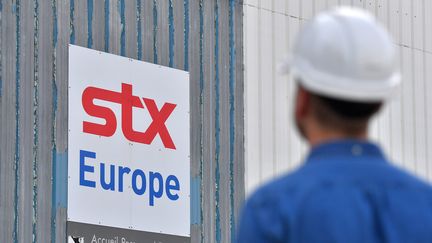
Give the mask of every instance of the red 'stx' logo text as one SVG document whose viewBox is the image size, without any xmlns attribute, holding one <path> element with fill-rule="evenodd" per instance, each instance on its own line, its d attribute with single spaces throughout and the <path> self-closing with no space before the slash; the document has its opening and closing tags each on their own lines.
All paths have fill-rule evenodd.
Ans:
<svg viewBox="0 0 432 243">
<path fill-rule="evenodd" d="M 147 109 L 152 119 L 151 123 L 145 132 L 135 131 L 132 126 L 132 107 L 145 108 L 139 97 L 132 95 L 132 85 L 128 84 L 122 83 L 122 87 L 121 92 L 112 91 L 95 87 L 87 87 L 82 94 L 82 102 L 84 109 L 88 115 L 104 119 L 107 123 L 103 124 L 99 124 L 87 121 L 83 121 L 83 131 L 86 133 L 109 137 L 115 133 L 117 126 L 116 115 L 110 108 L 94 104 L 94 99 L 104 100 L 121 104 L 121 110 L 122 114 L 121 119 L 122 127 L 122 131 L 124 135 L 128 140 L 145 144 L 151 144 L 157 134 L 159 134 L 164 146 L 171 149 L 176 149 L 165 123 L 176 106 L 176 104 L 169 103 L 165 103 L 159 111 L 154 99 L 142 98 Z"/>
</svg>

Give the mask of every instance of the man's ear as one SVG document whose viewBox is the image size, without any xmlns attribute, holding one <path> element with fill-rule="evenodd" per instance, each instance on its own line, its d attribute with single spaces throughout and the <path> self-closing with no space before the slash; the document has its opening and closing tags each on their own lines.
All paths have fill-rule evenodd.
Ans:
<svg viewBox="0 0 432 243">
<path fill-rule="evenodd" d="M 303 118 L 307 116 L 310 110 L 310 103 L 311 97 L 310 93 L 301 86 L 299 85 L 297 89 L 296 103 L 295 112 L 297 119 L 302 120 Z"/>
</svg>

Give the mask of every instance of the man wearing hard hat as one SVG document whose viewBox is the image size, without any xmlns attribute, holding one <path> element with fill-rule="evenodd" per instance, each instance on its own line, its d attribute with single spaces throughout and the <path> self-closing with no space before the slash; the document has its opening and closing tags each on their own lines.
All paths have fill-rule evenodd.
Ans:
<svg viewBox="0 0 432 243">
<path fill-rule="evenodd" d="M 239 229 L 238 242 L 343 243 L 371 243 L 375 242 L 408 243 L 432 243 L 432 188 L 413 176 L 395 167 L 387 160 L 380 147 L 367 140 L 368 121 L 380 108 L 383 102 L 390 97 L 400 82 L 400 74 L 397 62 L 395 46 L 385 29 L 370 15 L 362 10 L 347 8 L 338 8 L 319 15 L 309 22 L 299 34 L 291 57 L 285 66 L 298 86 L 295 103 L 294 114 L 298 129 L 311 148 L 304 164 L 296 171 L 280 178 L 266 185 L 253 194 L 247 202 L 243 211 Z"/>
</svg>

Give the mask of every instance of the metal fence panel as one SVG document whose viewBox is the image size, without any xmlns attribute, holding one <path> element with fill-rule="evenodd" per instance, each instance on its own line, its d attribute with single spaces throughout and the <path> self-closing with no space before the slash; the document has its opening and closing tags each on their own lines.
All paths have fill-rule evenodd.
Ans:
<svg viewBox="0 0 432 243">
<path fill-rule="evenodd" d="M 191 79 L 191 202 L 192 242 L 226 242 L 234 239 L 235 224 L 244 196 L 243 97 L 243 3 L 239 0 L 63 0 L 1 0 L 0 5 L 0 136 L 0 242 L 66 242 L 67 186 L 67 107 L 68 47 L 69 43 L 189 71 Z"/>
</svg>

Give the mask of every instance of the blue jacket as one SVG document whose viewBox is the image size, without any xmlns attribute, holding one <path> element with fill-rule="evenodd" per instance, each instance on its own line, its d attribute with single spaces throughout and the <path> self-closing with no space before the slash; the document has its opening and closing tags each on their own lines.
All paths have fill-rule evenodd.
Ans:
<svg viewBox="0 0 432 243">
<path fill-rule="evenodd" d="M 254 193 L 247 202 L 243 210 L 238 235 L 238 243 L 269 242 L 302 243 L 374 243 L 432 243 L 432 188 L 425 183 L 390 164 L 384 156 L 379 147 L 371 143 L 349 140 L 327 143 L 313 148 L 303 166 L 295 172 L 282 177 L 264 186 Z"/>
</svg>

